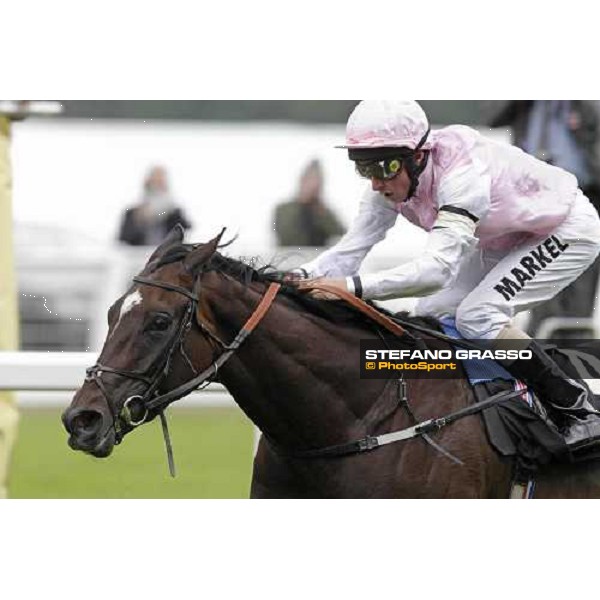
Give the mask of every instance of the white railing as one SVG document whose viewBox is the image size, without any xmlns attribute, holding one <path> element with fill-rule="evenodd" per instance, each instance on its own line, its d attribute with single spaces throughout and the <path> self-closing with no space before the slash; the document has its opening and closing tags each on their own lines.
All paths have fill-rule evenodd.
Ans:
<svg viewBox="0 0 600 600">
<path fill-rule="evenodd" d="M 11 352 L 0 352 L 0 391 L 17 391 L 17 403 L 21 406 L 44 407 L 65 407 L 69 404 L 74 393 L 81 385 L 85 377 L 85 368 L 95 363 L 96 353 L 61 353 Z M 189 406 L 200 407 L 234 407 L 236 402 L 221 384 L 212 384 L 200 392 L 195 392 L 173 405 L 177 408 Z M 600 393 L 600 380 L 586 380 L 595 394 Z"/>
<path fill-rule="evenodd" d="M 67 406 L 76 390 L 82 385 L 85 377 L 85 369 L 96 362 L 97 353 L 79 352 L 55 352 L 51 353 L 33 352 L 0 352 L 0 391 L 16 391 L 18 405 L 29 406 Z M 200 392 L 195 392 L 185 399 L 174 405 L 179 407 L 188 406 L 203 407 L 234 406 L 234 400 L 221 384 L 212 384 Z"/>
</svg>

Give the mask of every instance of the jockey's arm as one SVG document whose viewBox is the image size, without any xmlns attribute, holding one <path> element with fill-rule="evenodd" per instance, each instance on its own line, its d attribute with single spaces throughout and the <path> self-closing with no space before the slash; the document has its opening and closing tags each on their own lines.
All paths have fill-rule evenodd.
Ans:
<svg viewBox="0 0 600 600">
<path fill-rule="evenodd" d="M 476 243 L 474 235 L 477 219 L 471 213 L 455 213 L 442 209 L 428 237 L 426 245 L 421 255 L 416 259 L 394 268 L 352 278 L 348 278 L 346 282 L 349 290 L 366 299 L 383 300 L 392 298 L 425 296 L 434 293 L 451 284 L 456 277 L 461 260 Z M 362 293 L 355 288 L 362 285 Z"/>
<path fill-rule="evenodd" d="M 425 248 L 419 258 L 395 268 L 366 275 L 359 277 L 350 277 L 346 281 L 349 290 L 367 299 L 385 299 L 403 297 L 416 297 L 430 295 L 451 284 L 456 277 L 462 260 L 476 244 L 475 230 L 479 221 L 487 214 L 490 204 L 490 177 L 477 165 L 469 164 L 453 170 L 440 181 L 437 194 L 439 210 L 437 218 L 429 234 Z M 362 286 L 362 291 L 355 289 Z"/>
<path fill-rule="evenodd" d="M 399 213 L 381 195 L 368 191 L 361 200 L 359 211 L 348 231 L 336 244 L 313 260 L 301 266 L 310 278 L 322 277 L 335 278 L 350 276 L 357 273 L 364 258 L 375 244 L 384 239 L 388 231 L 396 222 Z"/>
</svg>

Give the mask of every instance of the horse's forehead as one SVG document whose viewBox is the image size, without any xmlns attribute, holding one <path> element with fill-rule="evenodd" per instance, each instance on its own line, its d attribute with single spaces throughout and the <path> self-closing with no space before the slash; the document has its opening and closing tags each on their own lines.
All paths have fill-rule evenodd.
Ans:
<svg viewBox="0 0 600 600">
<path fill-rule="evenodd" d="M 143 301 L 142 293 L 139 289 L 135 289 L 134 291 L 130 293 L 125 297 L 121 306 L 119 317 L 119 321 L 129 312 L 137 305 L 141 304 Z"/>
</svg>

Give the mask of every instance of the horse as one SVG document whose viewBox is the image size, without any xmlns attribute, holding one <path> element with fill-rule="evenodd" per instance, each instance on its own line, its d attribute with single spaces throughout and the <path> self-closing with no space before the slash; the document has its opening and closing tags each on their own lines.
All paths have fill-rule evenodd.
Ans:
<svg viewBox="0 0 600 600">
<path fill-rule="evenodd" d="M 135 428 L 162 415 L 164 408 L 204 382 L 221 382 L 248 417 L 262 433 L 253 464 L 250 498 L 508 498 L 511 488 L 514 466 L 491 447 L 480 415 L 470 415 L 437 432 L 433 445 L 422 436 L 360 452 L 320 454 L 319 449 L 346 448 L 354 441 L 409 428 L 419 422 L 466 409 L 476 402 L 466 377 L 447 379 L 368 379 L 358 377 L 358 348 L 361 340 L 381 340 L 381 328 L 345 302 L 313 299 L 281 276 L 219 253 L 221 234 L 205 244 L 183 244 L 183 229 L 176 227 L 159 246 L 130 287 L 108 310 L 109 331 L 96 365 L 92 366 L 62 417 L 71 448 L 104 458 Z M 579 465 L 557 463 L 546 468 L 536 478 L 536 498 L 600 497 L 600 471 L 596 462 Z M 408 317 L 407 328 L 418 319 Z"/>
</svg>

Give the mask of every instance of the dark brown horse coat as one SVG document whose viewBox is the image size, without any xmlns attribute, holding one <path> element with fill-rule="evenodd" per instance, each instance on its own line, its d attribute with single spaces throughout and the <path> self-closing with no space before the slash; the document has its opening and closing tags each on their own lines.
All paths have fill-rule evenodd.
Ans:
<svg viewBox="0 0 600 600">
<path fill-rule="evenodd" d="M 415 423 L 401 406 L 398 380 L 360 380 L 358 372 L 359 341 L 381 336 L 364 316 L 341 304 L 305 298 L 292 288 L 282 291 L 258 326 L 217 375 L 244 412 L 264 432 L 255 458 L 251 494 L 255 498 L 507 498 L 510 490 L 513 465 L 501 460 L 489 445 L 480 415 L 469 416 L 435 434 L 435 440 L 464 463 L 458 465 L 419 438 L 388 445 L 364 454 L 333 458 L 292 459 L 286 451 L 319 448 L 410 427 Z M 194 290 L 199 298 L 195 326 L 186 334 L 185 351 L 197 372 L 204 370 L 223 351 L 215 339 L 231 341 L 257 307 L 271 279 L 246 265 L 216 254 L 218 238 L 204 245 L 182 246 L 181 232 L 175 229 L 151 258 L 143 273 L 152 279 Z M 150 370 L 167 345 L 147 323 L 158 313 L 169 315 L 175 328 L 187 303 L 185 296 L 143 285 L 142 302 L 117 322 L 120 299 L 112 309 L 111 328 L 98 362 L 123 369 Z M 83 384 L 63 418 L 74 447 L 100 456 L 109 453 L 115 440 L 110 428 L 129 394 L 140 393 L 140 382 L 124 382 L 117 375 L 108 380 L 106 398 L 91 381 Z M 408 399 L 419 421 L 442 416 L 472 404 L 475 399 L 465 379 L 439 380 L 412 380 L 407 381 Z M 600 497 L 600 472 L 596 466 L 586 465 L 578 467 L 554 467 L 538 479 L 537 497 Z M 191 378 L 189 364 L 176 352 L 168 376 L 161 384 L 162 392 Z"/>
</svg>

